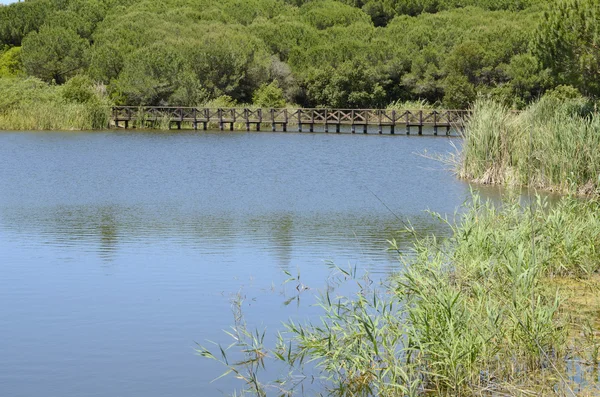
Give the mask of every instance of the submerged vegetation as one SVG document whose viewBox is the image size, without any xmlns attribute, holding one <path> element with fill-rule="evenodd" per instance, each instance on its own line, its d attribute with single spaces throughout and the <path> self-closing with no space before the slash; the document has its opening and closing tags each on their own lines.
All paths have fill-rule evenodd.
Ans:
<svg viewBox="0 0 600 397">
<path fill-rule="evenodd" d="M 551 208 L 541 199 L 523 207 L 515 199 L 500 206 L 482 202 L 475 194 L 473 201 L 452 225 L 453 235 L 448 241 L 439 241 L 434 238 L 416 238 L 413 255 L 406 256 L 404 270 L 389 280 L 383 290 L 372 289 L 370 281 L 354 277 L 353 272 L 341 271 L 339 279 L 356 280 L 357 294 L 350 297 L 339 296 L 331 284 L 320 300 L 324 313 L 319 323 L 300 324 L 289 321 L 275 349 L 264 348 L 264 335 L 249 333 L 242 321 L 235 322 L 233 347 L 244 352 L 238 362 L 228 357 L 232 353 L 224 348 L 217 354 L 202 347 L 201 355 L 221 361 L 246 383 L 246 390 L 258 395 L 276 390 L 280 395 L 300 393 L 303 378 L 307 384 L 313 375 L 322 381 L 321 389 L 332 395 L 349 396 L 415 396 L 430 393 L 437 395 L 493 395 L 569 394 L 587 380 L 568 378 L 567 362 L 576 356 L 581 366 L 598 367 L 600 342 L 593 327 L 579 317 L 574 322 L 562 290 L 565 279 L 590 281 L 594 295 L 600 292 L 600 284 L 596 279 L 600 266 L 600 203 L 567 197 Z M 285 364 L 289 371 L 285 377 L 274 382 L 260 382 L 260 370 L 268 360 Z M 588 337 L 574 340 L 572 334 L 582 334 Z M 592 378 L 591 387 L 598 387 L 597 381 Z"/>
<path fill-rule="evenodd" d="M 569 192 L 583 194 L 600 194 L 600 117 L 595 108 L 583 99 L 559 99 L 549 94 L 540 101 L 529 106 L 523 112 L 517 113 L 498 103 L 491 101 L 480 101 L 475 103 L 472 116 L 467 125 L 461 160 L 458 171 L 461 177 L 481 183 L 526 186 L 565 193 Z"/>
<path fill-rule="evenodd" d="M 494 99 L 512 108 L 522 108 L 545 92 L 561 85 L 591 98 L 600 94 L 595 78 L 598 67 L 598 24 L 593 23 L 599 13 L 598 3 L 593 0 L 265 0 L 126 0 L 26 0 L 0 8 L 0 91 L 13 89 L 15 79 L 37 78 L 45 83 L 36 85 L 43 92 L 58 88 L 76 76 L 88 77 L 102 91 L 107 102 L 119 105 L 201 105 L 226 95 L 235 103 L 280 105 L 284 103 L 307 107 L 380 108 L 407 101 L 451 108 L 466 108 L 479 96 Z M 9 127 L 18 128 L 33 124 L 8 115 Z M 28 92 L 39 104 L 47 97 Z M 1 106 L 0 115 L 15 109 Z M 64 112 L 73 113 L 67 105 Z"/>
</svg>

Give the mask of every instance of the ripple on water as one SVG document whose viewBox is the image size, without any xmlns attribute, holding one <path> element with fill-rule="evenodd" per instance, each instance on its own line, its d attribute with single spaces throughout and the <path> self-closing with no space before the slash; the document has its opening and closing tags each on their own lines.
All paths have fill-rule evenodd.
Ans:
<svg viewBox="0 0 600 397">
<path fill-rule="evenodd" d="M 395 256 L 386 251 L 386 242 L 403 224 L 395 217 L 410 219 L 419 232 L 443 234 L 448 232 L 422 210 L 429 209 L 449 214 L 469 196 L 469 186 L 454 179 L 442 165 L 419 155 L 424 151 L 441 153 L 454 150 L 446 138 L 307 134 L 167 134 L 106 132 L 102 133 L 0 134 L 0 281 L 0 341 L 0 383 L 6 396 L 44 395 L 48 390 L 62 396 L 146 395 L 214 395 L 232 388 L 228 381 L 208 384 L 222 370 L 193 355 L 194 341 L 223 340 L 221 331 L 231 324 L 229 296 L 242 288 L 249 323 L 276 329 L 287 317 L 303 318 L 318 313 L 307 297 L 300 306 L 285 306 L 280 284 L 286 277 L 282 271 L 300 272 L 303 283 L 314 288 L 323 286 L 330 260 L 342 266 L 353 264 L 380 276 L 399 270 Z"/>
</svg>

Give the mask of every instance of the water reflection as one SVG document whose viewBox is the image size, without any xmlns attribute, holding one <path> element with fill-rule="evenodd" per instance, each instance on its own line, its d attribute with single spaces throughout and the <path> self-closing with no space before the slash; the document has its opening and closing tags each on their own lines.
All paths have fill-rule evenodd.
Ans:
<svg viewBox="0 0 600 397">
<path fill-rule="evenodd" d="M 217 395 L 232 390 L 232 384 L 210 384 L 222 369 L 193 355 L 194 341 L 219 340 L 232 321 L 228 296 L 242 288 L 250 299 L 245 309 L 249 324 L 276 330 L 287 317 L 304 318 L 318 312 L 308 304 L 283 306 L 284 298 L 270 288 L 286 279 L 283 270 L 302 275 L 302 282 L 317 289 L 328 274 L 327 260 L 344 267 L 351 264 L 383 277 L 399 267 L 395 253 L 388 252 L 386 240 L 396 237 L 404 249 L 410 249 L 410 235 L 393 233 L 404 227 L 394 214 L 410 221 L 419 232 L 446 235 L 447 229 L 422 211 L 427 209 L 449 214 L 469 196 L 469 185 L 454 179 L 444 166 L 418 154 L 453 152 L 453 141 L 445 138 L 330 134 L 249 134 L 103 132 L 95 133 L 0 133 L 0 310 L 0 349 L 0 384 L 5 395 L 43 395 L 49 390 L 60 396 L 105 396 L 109 395 L 180 396 Z"/>
<path fill-rule="evenodd" d="M 82 250 L 107 262 L 115 261 L 119 251 L 142 249 L 149 241 L 154 247 L 160 246 L 169 251 L 175 251 L 179 248 L 187 248 L 206 254 L 241 249 L 255 250 L 269 254 L 279 269 L 288 271 L 299 264 L 297 258 L 304 256 L 310 264 L 311 258 L 326 259 L 326 255 L 339 253 L 346 259 L 357 261 L 374 272 L 388 272 L 396 268 L 395 253 L 385 253 L 388 240 L 395 238 L 401 246 L 408 250 L 412 242 L 409 234 L 397 232 L 404 228 L 404 223 L 392 214 L 367 215 L 340 213 L 300 214 L 289 212 L 278 212 L 246 217 L 231 213 L 211 214 L 183 212 L 167 208 L 150 211 L 143 207 L 113 206 L 66 206 L 37 208 L 23 207 L 3 208 L 0 214 L 0 231 L 32 250 L 39 246 L 52 246 L 68 250 Z M 411 223 L 421 235 L 434 234 L 443 238 L 448 232 L 448 228 L 435 218 L 424 213 L 410 218 Z"/>
</svg>

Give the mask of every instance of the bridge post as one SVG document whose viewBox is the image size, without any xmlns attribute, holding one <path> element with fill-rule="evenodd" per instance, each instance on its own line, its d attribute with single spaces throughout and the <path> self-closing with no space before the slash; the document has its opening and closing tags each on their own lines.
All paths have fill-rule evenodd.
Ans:
<svg viewBox="0 0 600 397">
<path fill-rule="evenodd" d="M 286 109 L 284 109 L 284 123 L 282 127 L 283 131 L 283 132 L 287 132 L 288 118 L 288 110 Z"/>
<path fill-rule="evenodd" d="M 127 130 L 129 126 L 129 122 L 131 118 L 131 109 L 129 108 L 128 107 L 126 112 L 127 114 L 127 119 L 125 121 L 125 127 Z"/>
<path fill-rule="evenodd" d="M 271 108 L 270 111 L 271 116 L 272 132 L 276 132 L 275 115 L 275 109 Z"/>
<path fill-rule="evenodd" d="M 336 133 L 340 133 L 341 129 L 341 125 L 339 124 L 340 123 L 336 124 Z"/>
</svg>

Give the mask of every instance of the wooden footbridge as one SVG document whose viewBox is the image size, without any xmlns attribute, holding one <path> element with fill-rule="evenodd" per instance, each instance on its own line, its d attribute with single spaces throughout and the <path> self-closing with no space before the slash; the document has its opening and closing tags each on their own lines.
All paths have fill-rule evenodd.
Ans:
<svg viewBox="0 0 600 397">
<path fill-rule="evenodd" d="M 234 130 L 234 128 L 260 131 L 262 125 L 269 125 L 272 131 L 277 131 L 278 127 L 285 132 L 292 126 L 302 133 L 306 128 L 310 132 L 315 132 L 315 126 L 323 127 L 325 132 L 341 133 L 342 126 L 354 133 L 358 130 L 366 134 L 370 127 L 375 128 L 380 135 L 385 131 L 395 135 L 397 127 L 404 128 L 405 134 L 410 134 L 413 127 L 421 135 L 425 126 L 433 129 L 433 134 L 437 135 L 440 128 L 449 136 L 451 130 L 462 130 L 470 113 L 464 110 L 401 110 L 373 109 L 291 109 L 211 108 L 183 107 L 142 107 L 120 106 L 112 108 L 112 124 L 118 128 L 174 128 L 181 129 L 185 127 L 196 130 L 200 128 L 204 130 L 216 128 Z"/>
</svg>

